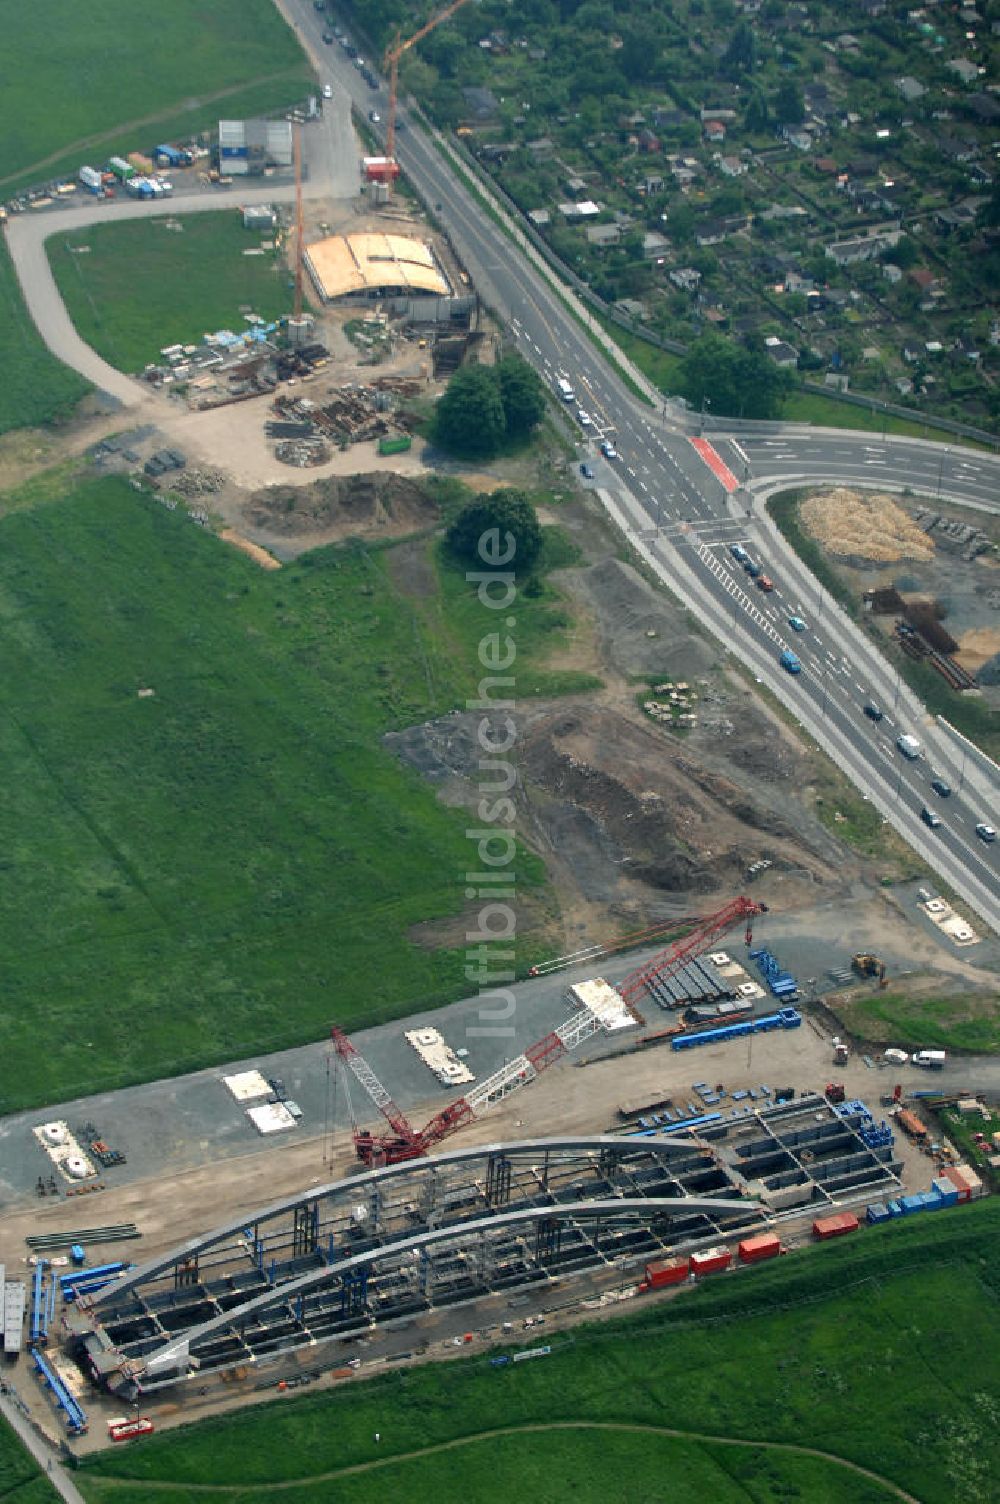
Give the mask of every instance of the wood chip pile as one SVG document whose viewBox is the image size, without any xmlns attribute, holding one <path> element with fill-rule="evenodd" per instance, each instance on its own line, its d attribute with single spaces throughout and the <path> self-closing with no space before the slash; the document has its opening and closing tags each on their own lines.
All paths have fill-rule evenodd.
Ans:
<svg viewBox="0 0 1000 1504">
<path fill-rule="evenodd" d="M 800 519 L 807 532 L 828 550 L 840 556 L 858 558 L 878 563 L 890 563 L 906 559 L 924 561 L 933 558 L 936 545 L 892 497 L 884 494 L 862 494 L 839 486 L 810 496 L 801 506 Z"/>
</svg>

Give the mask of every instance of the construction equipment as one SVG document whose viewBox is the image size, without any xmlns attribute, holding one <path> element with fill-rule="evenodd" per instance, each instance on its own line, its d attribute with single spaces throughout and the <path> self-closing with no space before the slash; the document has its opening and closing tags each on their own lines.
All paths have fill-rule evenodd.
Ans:
<svg viewBox="0 0 1000 1504">
<path fill-rule="evenodd" d="M 412 35 L 404 41 L 400 41 L 400 34 L 397 30 L 395 45 L 386 51 L 383 66 L 389 75 L 389 101 L 387 118 L 386 157 L 394 162 L 398 83 L 398 64 L 403 55 L 439 25 L 449 19 L 467 0 L 453 0 L 450 4 L 432 17 Z M 386 180 L 391 192 L 391 179 Z"/>
<path fill-rule="evenodd" d="M 302 191 L 301 134 L 301 127 L 297 122 L 294 126 L 293 150 L 294 164 L 296 224 L 295 233 L 294 295 L 294 318 L 298 326 L 302 317 L 303 293 L 303 275 L 304 229 Z"/>
<path fill-rule="evenodd" d="M 849 1047 L 846 1042 L 836 1037 L 832 1040 L 834 1053 L 834 1064 L 841 1065 L 846 1064 L 849 1058 Z"/>
<path fill-rule="evenodd" d="M 887 984 L 886 963 L 879 957 L 869 953 L 857 953 L 852 958 L 852 968 L 858 976 L 878 978 L 880 987 L 884 988 Z"/>
<path fill-rule="evenodd" d="M 692 925 L 691 930 L 685 937 L 628 975 L 617 989 L 627 1006 L 632 1009 L 635 1001 L 649 985 L 702 951 L 740 920 L 745 920 L 745 942 L 748 947 L 752 944 L 752 919 L 767 912 L 767 905 L 741 896 L 722 909 L 708 916 L 677 921 L 678 927 Z"/>
<path fill-rule="evenodd" d="M 844 1102 L 846 1094 L 845 1087 L 842 1083 L 828 1083 L 825 1087 L 824 1094 L 828 1102 L 832 1105 L 836 1105 Z"/>
<path fill-rule="evenodd" d="M 585 1005 L 552 1031 L 446 1107 L 419 1130 L 411 1124 L 349 1037 L 337 1027 L 331 1029 L 331 1038 L 342 1069 L 344 1084 L 350 1071 L 389 1126 L 390 1132 L 377 1135 L 359 1126 L 348 1095 L 353 1140 L 358 1159 L 367 1167 L 398 1163 L 425 1155 L 446 1137 L 536 1079 L 540 1073 L 609 1025 Z M 766 906 L 741 898 L 712 915 L 688 921 L 695 929 L 630 978 L 630 995 L 618 988 L 623 1002 L 639 1023 L 645 1022 L 632 1001 L 653 971 L 660 978 L 679 968 L 739 919 L 747 920 L 747 943 L 750 939 L 750 919 L 766 910 Z"/>
</svg>

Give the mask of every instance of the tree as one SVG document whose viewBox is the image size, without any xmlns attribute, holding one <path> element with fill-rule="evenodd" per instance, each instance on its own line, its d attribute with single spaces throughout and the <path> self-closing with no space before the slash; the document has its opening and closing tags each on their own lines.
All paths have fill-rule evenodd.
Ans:
<svg viewBox="0 0 1000 1504">
<path fill-rule="evenodd" d="M 776 118 L 780 124 L 791 125 L 801 123 L 804 117 L 804 102 L 801 89 L 794 79 L 786 78 L 781 83 L 776 93 L 774 108 Z"/>
<path fill-rule="evenodd" d="M 457 455 L 468 457 L 484 457 L 496 454 L 505 436 L 506 424 L 498 377 L 494 369 L 475 365 L 461 368 L 454 374 L 437 406 L 435 426 L 435 437 L 442 447 Z"/>
<path fill-rule="evenodd" d="M 757 419 L 771 419 L 778 416 L 783 399 L 791 389 L 793 382 L 789 372 L 778 368 L 762 348 L 749 348 L 714 334 L 707 334 L 698 339 L 690 348 L 682 364 L 682 393 L 693 406 L 708 408 L 715 414 Z"/>
<path fill-rule="evenodd" d="M 536 373 L 519 355 L 513 354 L 504 358 L 496 367 L 507 435 L 512 438 L 525 437 L 536 427 L 543 417 L 545 409 L 545 397 L 543 385 Z"/>
<path fill-rule="evenodd" d="M 466 505 L 448 529 L 447 544 L 455 555 L 481 569 L 502 569 L 514 572 L 522 577 L 530 572 L 539 554 L 542 542 L 542 530 L 534 508 L 522 491 L 511 489 L 499 489 Z"/>
<path fill-rule="evenodd" d="M 743 74 L 752 72 L 755 66 L 756 59 L 754 34 L 749 22 L 744 19 L 737 24 L 721 62 L 721 69 L 725 77 L 738 80 Z"/>
<path fill-rule="evenodd" d="M 771 118 L 765 97 L 759 88 L 754 88 L 748 99 L 744 115 L 744 126 L 748 133 L 755 134 L 761 134 L 768 130 L 771 123 Z"/>
</svg>

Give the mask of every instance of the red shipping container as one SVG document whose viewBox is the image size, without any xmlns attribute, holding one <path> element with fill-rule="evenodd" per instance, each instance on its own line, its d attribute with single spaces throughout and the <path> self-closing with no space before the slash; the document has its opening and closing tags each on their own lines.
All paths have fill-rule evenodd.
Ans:
<svg viewBox="0 0 1000 1504">
<path fill-rule="evenodd" d="M 732 1261 L 732 1251 L 724 1245 L 710 1249 L 693 1253 L 690 1258 L 690 1267 L 691 1273 L 698 1276 L 727 1269 Z"/>
<path fill-rule="evenodd" d="M 645 1277 L 640 1289 L 646 1290 L 663 1287 L 683 1282 L 687 1278 L 689 1271 L 688 1259 L 658 1261 L 646 1264 Z"/>
<path fill-rule="evenodd" d="M 738 1246 L 738 1255 L 740 1262 L 748 1264 L 774 1257 L 780 1254 L 782 1250 L 779 1238 L 774 1233 L 764 1233 L 742 1240 Z"/>
<path fill-rule="evenodd" d="M 851 1212 L 842 1212 L 837 1214 L 815 1220 L 813 1224 L 813 1235 L 819 1239 L 826 1239 L 850 1233 L 858 1229 L 859 1225 L 858 1218 Z"/>
</svg>

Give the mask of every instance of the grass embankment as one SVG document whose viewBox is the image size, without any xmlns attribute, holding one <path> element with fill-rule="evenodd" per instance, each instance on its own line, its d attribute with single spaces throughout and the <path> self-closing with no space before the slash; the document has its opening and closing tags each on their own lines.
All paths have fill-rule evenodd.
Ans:
<svg viewBox="0 0 1000 1504">
<path fill-rule="evenodd" d="M 549 1336 L 551 1356 L 497 1370 L 483 1358 L 431 1365 L 272 1405 L 240 1412 L 150 1439 L 141 1449 L 89 1458 L 76 1480 L 94 1503 L 238 1498 L 241 1504 L 263 1504 L 278 1483 L 291 1502 L 459 1499 L 500 1504 L 516 1481 L 522 1496 L 548 1501 L 613 1499 L 628 1504 L 691 1504 L 707 1498 L 769 1504 L 787 1498 L 882 1500 L 908 1490 L 925 1504 L 988 1504 L 1000 1455 L 996 1393 L 1000 1372 L 996 1239 L 1000 1226 L 1000 1204 L 988 1202 L 861 1233 L 837 1246 L 805 1251 L 664 1302 L 645 1303 L 629 1318 Z"/>
<path fill-rule="evenodd" d="M 0 1418 L 0 1504 L 58 1504 L 59 1495 L 49 1481 L 44 1476 L 5 1421 Z"/>
<path fill-rule="evenodd" d="M 49 0 L 42 28 L 30 7 L 5 7 L 4 50 L 9 62 L 0 99 L 0 137 L 4 142 L 0 196 L 8 196 L 18 187 L 77 170 L 83 161 L 106 158 L 122 147 L 144 151 L 171 135 L 202 129 L 219 119 L 218 96 L 228 119 L 286 105 L 303 96 L 313 75 L 296 38 L 269 0 L 216 0 L 208 7 L 196 0 L 171 0 L 169 7 L 145 11 L 126 0 L 102 0 L 101 5 L 81 8 L 67 0 Z"/>
<path fill-rule="evenodd" d="M 13 512 L 0 522 L 0 747 L 6 772 L 0 799 L 0 981 L 6 1021 L 1 1109 L 93 1091 L 321 1036 L 333 1019 L 351 1027 L 465 994 L 464 954 L 410 943 L 411 926 L 461 911 L 470 852 L 463 815 L 439 805 L 431 788 L 380 747 L 382 735 L 466 704 L 483 676 L 477 644 L 499 625 L 458 571 L 439 563 L 433 539 L 424 539 L 429 577 L 444 582 L 428 597 L 408 596 L 394 582 L 389 550 L 322 549 L 277 572 L 265 572 L 185 518 L 113 479 L 88 482 L 61 502 Z M 542 581 L 516 598 L 514 696 L 583 687 L 589 680 L 543 673 L 542 656 L 560 642 L 559 596 Z M 522 853 L 516 875 L 526 891 L 544 881 L 539 862 Z"/>
<path fill-rule="evenodd" d="M 917 996 L 890 990 L 856 998 L 836 1008 L 846 1027 L 856 1036 L 879 1044 L 892 1045 L 915 1050 L 923 1047 L 1000 1054 L 1000 1000 L 996 994 L 973 992 L 948 996 Z"/>
<path fill-rule="evenodd" d="M 881 650 L 931 712 L 942 716 L 990 756 L 1000 758 L 1000 716 L 979 698 L 953 691 L 937 671 L 924 663 L 916 662 L 898 649 L 893 642 L 883 636 L 878 639 Z M 801 502 L 811 493 L 803 489 L 774 494 L 767 502 L 768 511 L 787 541 L 823 586 L 854 619 L 860 618 L 859 602 L 820 546 L 800 525 L 799 514 Z"/>
<path fill-rule="evenodd" d="M 220 212 L 106 224 L 51 238 L 45 243 L 53 273 L 77 331 L 103 358 L 122 371 L 135 372 L 159 358 L 161 347 L 177 343 L 199 343 L 204 333 L 224 328 L 243 333 L 247 327 L 241 308 L 247 308 L 268 322 L 290 312 L 292 298 L 288 272 L 279 251 L 245 256 L 247 250 L 259 250 L 262 235 L 244 229 L 240 212 L 235 206 Z"/>
<path fill-rule="evenodd" d="M 5 373 L 0 385 L 0 434 L 16 428 L 51 423 L 69 416 L 79 401 L 91 389 L 84 380 L 50 354 L 29 317 L 5 243 L 0 235 L 0 369 Z"/>
</svg>

